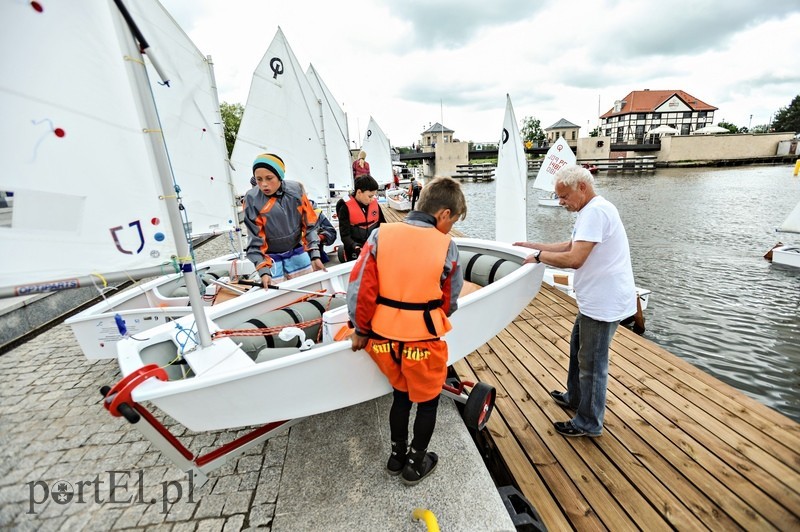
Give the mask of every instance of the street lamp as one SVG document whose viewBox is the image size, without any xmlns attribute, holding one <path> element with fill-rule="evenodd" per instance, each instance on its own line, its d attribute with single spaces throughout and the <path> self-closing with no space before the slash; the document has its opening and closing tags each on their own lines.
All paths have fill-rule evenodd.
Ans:
<svg viewBox="0 0 800 532">
<path fill-rule="evenodd" d="M 752 120 L 753 115 L 751 114 L 750 114 L 748 126 L 748 132 L 750 131 Z"/>
</svg>

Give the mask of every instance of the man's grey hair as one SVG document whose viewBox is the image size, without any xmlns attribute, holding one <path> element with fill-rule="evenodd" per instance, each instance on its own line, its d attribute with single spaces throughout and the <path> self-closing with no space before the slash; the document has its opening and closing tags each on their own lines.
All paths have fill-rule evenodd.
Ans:
<svg viewBox="0 0 800 532">
<path fill-rule="evenodd" d="M 577 187 L 579 183 L 584 182 L 591 186 L 594 184 L 594 179 L 589 170 L 581 166 L 575 165 L 566 165 L 557 172 L 555 176 L 555 184 L 560 183 L 568 188 L 573 189 Z"/>
</svg>

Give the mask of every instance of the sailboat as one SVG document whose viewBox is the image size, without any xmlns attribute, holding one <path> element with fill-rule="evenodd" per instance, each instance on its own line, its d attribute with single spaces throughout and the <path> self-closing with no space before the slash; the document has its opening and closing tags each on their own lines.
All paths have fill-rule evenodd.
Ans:
<svg viewBox="0 0 800 532">
<path fill-rule="evenodd" d="M 535 188 L 546 191 L 550 193 L 550 197 L 546 198 L 539 198 L 538 205 L 555 207 L 559 206 L 559 201 L 555 193 L 554 182 L 556 172 L 562 167 L 567 164 L 576 164 L 576 158 L 567 142 L 563 137 L 559 137 L 554 144 L 550 148 L 545 156 L 533 185 Z"/>
<path fill-rule="evenodd" d="M 327 159 L 329 189 L 335 194 L 352 190 L 353 181 L 350 158 L 349 135 L 347 117 L 313 65 L 309 65 L 306 74 L 310 85 L 319 102 L 322 121 L 322 133 L 321 138 Z"/>
<path fill-rule="evenodd" d="M 287 179 L 302 182 L 309 198 L 319 204 L 328 203 L 330 194 L 327 155 L 320 138 L 323 130 L 322 111 L 319 100 L 280 28 L 276 34 L 255 71 L 231 158 L 234 169 L 234 182 L 238 194 L 242 195 L 251 188 L 252 162 L 259 154 L 267 152 L 276 154 L 285 160 Z"/>
<path fill-rule="evenodd" d="M 496 199 L 495 231 L 496 239 L 507 242 L 527 241 L 527 164 L 524 147 L 515 116 L 510 96 L 507 95 L 506 107 L 498 153 L 497 167 L 495 171 Z"/>
<path fill-rule="evenodd" d="M 353 352 L 347 336 L 346 307 L 342 299 L 354 262 L 299 277 L 271 290 L 257 290 L 210 308 L 203 305 L 178 200 L 172 170 L 142 52 L 157 66 L 145 36 L 120 1 L 81 1 L 51 4 L 43 11 L 28 3 L 5 4 L 2 9 L 3 49 L 25 49 L 27 54 L 10 54 L 0 67 L 0 99 L 6 112 L 2 139 L 12 148 L 2 160 L 1 190 L 15 192 L 10 227 L 1 227 L 0 294 L 17 295 L 86 286 L 115 275 L 154 274 L 175 260 L 184 276 L 193 314 L 121 340 L 117 346 L 122 379 L 112 387 L 103 387 L 103 404 L 114 416 L 124 416 L 171 459 L 188 468 L 201 469 L 269 434 L 271 425 L 203 459 L 195 458 L 148 411 L 152 405 L 194 431 L 274 423 L 344 407 L 388 393 L 392 387 L 364 351 Z M 464 357 L 509 324 L 538 292 L 544 269 L 541 265 L 523 264 L 529 250 L 481 240 L 458 239 L 466 279 L 481 287 L 460 299 L 448 337 L 451 364 Z M 32 216 L 36 208 L 47 216 Z M 29 76 L 13 75 L 24 70 Z"/>
<path fill-rule="evenodd" d="M 800 245 L 787 245 L 779 244 L 770 251 L 771 255 L 771 259 L 773 263 L 789 267 L 800 268 Z M 782 232 L 800 233 L 800 201 L 792 211 L 777 231 Z"/>
<path fill-rule="evenodd" d="M 231 178 L 211 60 L 203 55 L 161 5 L 154 0 L 133 3 L 130 12 L 153 48 L 160 51 L 161 66 L 171 79 L 166 82 L 161 82 L 151 60 L 145 62 L 162 129 L 168 147 L 170 162 L 181 197 L 188 233 L 191 238 L 228 232 L 232 253 L 197 265 L 198 277 L 205 288 L 203 301 L 210 303 L 222 283 L 253 272 L 254 266 L 244 255 L 238 223 L 238 207 Z M 116 358 L 116 342 L 127 334 L 135 334 L 190 313 L 188 292 L 181 273 L 172 273 L 108 297 L 105 290 L 101 301 L 67 320 L 87 359 Z"/>
<path fill-rule="evenodd" d="M 369 162 L 371 175 L 378 183 L 380 189 L 385 189 L 393 183 L 393 175 L 390 143 L 385 134 L 373 117 L 370 117 L 369 123 L 363 139 L 361 149 L 365 151 L 367 155 L 367 162 Z"/>
</svg>

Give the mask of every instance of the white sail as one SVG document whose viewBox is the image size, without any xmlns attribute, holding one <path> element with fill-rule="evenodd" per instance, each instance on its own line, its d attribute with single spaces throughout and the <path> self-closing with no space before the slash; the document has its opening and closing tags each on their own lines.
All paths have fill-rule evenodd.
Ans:
<svg viewBox="0 0 800 532">
<path fill-rule="evenodd" d="M 393 182 L 393 176 L 390 144 L 388 139 L 377 123 L 371 116 L 361 147 L 367 153 L 366 160 L 370 166 L 370 173 L 376 180 L 381 188 Z"/>
<path fill-rule="evenodd" d="M 328 165 L 328 182 L 330 187 L 337 190 L 352 190 L 353 181 L 346 116 L 336 101 L 313 65 L 309 65 L 306 74 L 311 87 L 321 104 L 323 129 L 321 137 L 327 157 Z"/>
<path fill-rule="evenodd" d="M 496 194 L 495 239 L 499 241 L 511 243 L 519 241 L 527 241 L 526 221 L 527 207 L 526 195 L 527 191 L 527 165 L 523 144 L 510 98 L 507 94 L 507 102 L 501 139 L 498 151 L 498 161 L 495 173 Z"/>
<path fill-rule="evenodd" d="M 77 285 L 74 277 L 112 271 L 124 271 L 161 265 L 176 255 L 176 246 L 158 178 L 158 168 L 150 136 L 159 134 L 147 122 L 126 50 L 132 38 L 117 33 L 120 15 L 112 2 L 86 1 L 48 3 L 41 12 L 30 2 L 3 3 L 0 19 L 0 42 L 4 51 L 22 50 L 26 53 L 6 53 L 0 67 L 0 99 L 4 111 L 0 139 L 5 150 L 0 162 L 0 190 L 14 192 L 10 223 L 0 229 L 0 286 L 17 285 L 19 294 Z"/>
<path fill-rule="evenodd" d="M 553 145 L 548 151 L 542 163 L 541 167 L 533 184 L 534 188 L 540 189 L 550 192 L 554 192 L 554 180 L 556 172 L 562 167 L 567 164 L 576 164 L 576 158 L 567 142 L 563 137 L 559 137 Z"/>
<path fill-rule="evenodd" d="M 798 203 L 783 223 L 778 229 L 778 231 L 787 232 L 800 233 L 800 203 Z"/>
<path fill-rule="evenodd" d="M 157 52 L 162 70 L 169 79 L 169 84 L 161 83 L 150 61 L 145 58 L 151 85 L 168 150 L 172 168 L 192 235 L 213 234 L 235 230 L 238 226 L 235 201 L 230 184 L 230 175 L 223 129 L 219 114 L 219 106 L 210 63 L 157 0 L 130 2 L 128 8 L 151 48 Z"/>
<path fill-rule="evenodd" d="M 257 155 L 267 152 L 276 154 L 284 160 L 286 167 L 286 178 L 304 183 L 309 198 L 319 201 L 327 201 L 329 193 L 325 153 L 320 141 L 321 121 L 319 104 L 313 112 L 309 109 L 309 102 L 317 101 L 306 76 L 279 27 L 274 38 L 254 73 L 249 94 L 231 158 L 234 169 L 234 182 L 238 193 L 243 194 L 251 188 L 252 164 Z"/>
</svg>

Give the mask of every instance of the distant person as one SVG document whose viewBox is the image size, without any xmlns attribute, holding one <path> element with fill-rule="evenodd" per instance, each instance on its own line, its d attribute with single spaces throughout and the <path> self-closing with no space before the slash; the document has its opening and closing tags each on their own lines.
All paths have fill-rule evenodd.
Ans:
<svg viewBox="0 0 800 532">
<path fill-rule="evenodd" d="M 419 199 L 422 188 L 421 183 L 412 177 L 410 183 L 408 194 L 411 199 L 411 210 L 414 210 L 416 202 Z"/>
<path fill-rule="evenodd" d="M 333 244 L 337 237 L 337 233 L 336 229 L 320 207 L 319 209 L 313 199 L 310 202 L 318 218 L 315 226 L 319 239 L 319 244 L 320 258 L 323 264 L 329 263 L 330 259 L 324 249 L 324 246 Z"/>
<path fill-rule="evenodd" d="M 343 257 L 345 262 L 357 259 L 362 248 L 369 236 L 378 226 L 386 221 L 377 200 L 378 182 L 369 175 L 364 175 L 355 179 L 354 186 L 355 190 L 347 201 L 341 199 L 337 204 L 336 209 L 339 222 L 339 230 L 344 250 Z"/>
<path fill-rule="evenodd" d="M 366 152 L 363 150 L 361 150 L 358 155 L 352 166 L 353 172 L 353 176 L 354 180 L 359 177 L 363 175 L 370 175 L 370 168 L 369 164 L 366 160 Z"/>
<path fill-rule="evenodd" d="M 264 287 L 314 271 L 324 269 L 319 252 L 319 240 L 316 228 L 317 216 L 300 183 L 293 181 L 284 180 L 285 164 L 279 156 L 269 153 L 258 155 L 253 164 L 253 177 L 258 185 L 246 193 L 244 199 L 244 223 L 250 238 L 247 247 L 247 256 L 255 265 Z"/>
<path fill-rule="evenodd" d="M 610 343 L 620 321 L 636 312 L 636 294 L 627 235 L 616 207 L 593 190 L 594 179 L 587 169 L 574 165 L 567 165 L 557 172 L 555 179 L 555 190 L 563 207 L 578 214 L 570 241 L 552 244 L 521 242 L 513 244 L 537 250 L 524 262 L 541 262 L 554 267 L 575 269 L 573 282 L 578 309 L 570 340 L 570 356 L 566 391 L 551 391 L 550 395 L 557 404 L 577 412 L 570 421 L 554 422 L 555 431 L 567 437 L 591 436 L 596 437 L 602 434 L 606 400 Z"/>
<path fill-rule="evenodd" d="M 437 178 L 426 187 L 420 199 L 420 210 L 409 213 L 403 223 L 384 224 L 372 233 L 351 273 L 347 296 L 349 316 L 356 330 L 351 337 L 353 350 L 365 349 L 388 379 L 393 389 L 393 402 L 389 415 L 391 451 L 386 468 L 390 475 L 400 475 L 404 483 L 410 485 L 418 483 L 434 471 L 438 462 L 438 455 L 427 450 L 435 427 L 439 398 L 447 373 L 448 347 L 443 337 L 452 327 L 448 319 L 457 309 L 457 300 L 463 281 L 457 246 L 448 234 L 457 220 L 466 216 L 467 205 L 459 184 L 451 178 Z M 408 445 L 410 412 L 414 402 L 417 406 L 410 449 Z M 413 249 L 414 261 L 407 258 Z"/>
</svg>

